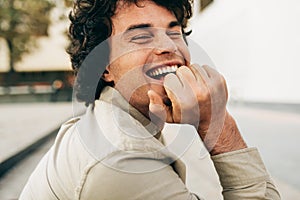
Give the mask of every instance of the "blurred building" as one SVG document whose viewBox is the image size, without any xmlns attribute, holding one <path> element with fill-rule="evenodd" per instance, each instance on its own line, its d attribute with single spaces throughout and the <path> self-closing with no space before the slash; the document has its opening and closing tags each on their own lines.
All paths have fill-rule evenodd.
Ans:
<svg viewBox="0 0 300 200">
<path fill-rule="evenodd" d="M 65 50 L 68 44 L 66 33 L 68 28 L 68 24 L 67 20 L 63 21 L 53 20 L 48 32 L 50 37 L 41 37 L 37 39 L 37 44 L 38 48 L 34 49 L 30 54 L 25 54 L 21 61 L 15 64 L 16 73 L 8 73 L 9 69 L 9 62 L 8 49 L 4 40 L 0 38 L 0 102 L 39 101 L 61 101 L 59 100 L 67 101 L 71 100 L 74 75 L 71 69 L 71 65 L 69 57 Z M 56 8 L 52 11 L 51 15 L 53 19 L 57 19 L 62 10 Z"/>
</svg>

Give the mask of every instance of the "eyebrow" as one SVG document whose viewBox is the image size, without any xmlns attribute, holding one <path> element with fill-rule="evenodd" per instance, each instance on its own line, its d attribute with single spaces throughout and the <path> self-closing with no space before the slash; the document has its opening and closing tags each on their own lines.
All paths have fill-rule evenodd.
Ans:
<svg viewBox="0 0 300 200">
<path fill-rule="evenodd" d="M 141 29 L 153 27 L 153 25 L 149 23 L 144 23 L 140 24 L 136 24 L 129 26 L 125 32 L 127 32 L 138 29 Z M 168 28 L 172 28 L 177 26 L 181 26 L 178 21 L 173 21 L 169 23 Z"/>
<path fill-rule="evenodd" d="M 178 21 L 173 21 L 169 23 L 169 28 L 172 28 L 177 26 L 181 26 Z"/>
<path fill-rule="evenodd" d="M 152 27 L 152 25 L 150 24 L 137 24 L 129 26 L 125 32 L 127 32 L 137 29 L 142 29 Z"/>
</svg>

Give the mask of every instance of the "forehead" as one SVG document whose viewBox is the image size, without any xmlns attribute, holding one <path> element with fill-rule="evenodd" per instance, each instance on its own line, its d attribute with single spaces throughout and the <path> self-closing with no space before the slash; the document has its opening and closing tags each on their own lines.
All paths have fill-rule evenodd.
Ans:
<svg viewBox="0 0 300 200">
<path fill-rule="evenodd" d="M 151 26 L 159 28 L 168 28 L 170 23 L 177 20 L 174 14 L 165 8 L 156 4 L 152 1 L 140 1 L 137 6 L 135 3 L 127 4 L 122 3 L 122 1 L 119 1 L 115 14 L 112 18 L 113 30 L 112 35 L 120 34 L 126 31 L 128 27 L 135 25 L 142 24 L 151 24 Z"/>
</svg>

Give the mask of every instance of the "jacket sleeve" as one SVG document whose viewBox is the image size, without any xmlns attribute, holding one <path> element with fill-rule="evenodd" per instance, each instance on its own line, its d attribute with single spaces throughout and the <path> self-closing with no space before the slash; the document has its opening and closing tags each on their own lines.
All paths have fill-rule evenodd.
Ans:
<svg viewBox="0 0 300 200">
<path fill-rule="evenodd" d="M 121 199 L 140 200 L 140 199 L 147 200 L 165 200 L 169 199 L 176 200 L 199 200 L 200 198 L 188 191 L 185 185 L 176 173 L 171 166 L 166 166 L 160 169 L 154 171 L 141 173 L 132 173 L 120 171 L 109 167 L 99 162 L 91 168 L 82 182 L 82 186 L 78 189 L 78 199 L 82 200 L 95 199 L 102 199 L 117 200 Z M 126 163 L 130 162 L 129 159 Z"/>
<path fill-rule="evenodd" d="M 247 148 L 240 150 L 226 153 L 214 156 L 211 157 L 215 166 L 217 172 L 219 176 L 220 181 L 223 188 L 223 195 L 225 200 L 238 200 L 242 199 L 245 200 L 249 199 L 264 200 L 280 200 L 280 195 L 270 177 L 256 148 Z"/>
</svg>

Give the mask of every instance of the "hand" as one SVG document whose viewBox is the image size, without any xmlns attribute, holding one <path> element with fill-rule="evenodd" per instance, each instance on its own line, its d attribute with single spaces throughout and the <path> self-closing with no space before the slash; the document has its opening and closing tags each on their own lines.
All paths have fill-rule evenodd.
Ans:
<svg viewBox="0 0 300 200">
<path fill-rule="evenodd" d="M 155 116 L 160 116 L 161 121 L 165 121 L 171 123 L 191 124 L 195 127 L 207 148 L 213 155 L 233 150 L 232 146 L 240 147 L 240 146 L 227 141 L 227 137 L 234 135 L 233 141 L 243 141 L 239 133 L 234 120 L 230 117 L 226 110 L 226 105 L 228 96 L 225 79 L 215 70 L 207 66 L 201 67 L 197 65 L 193 65 L 189 67 L 182 66 L 178 69 L 175 74 L 170 74 L 165 77 L 164 85 L 167 95 L 171 102 L 171 107 L 164 104 L 160 96 L 150 89 L 148 94 L 150 101 L 149 109 Z M 228 126 L 233 129 L 229 131 Z M 236 138 L 241 138 L 241 140 L 237 140 Z"/>
</svg>

